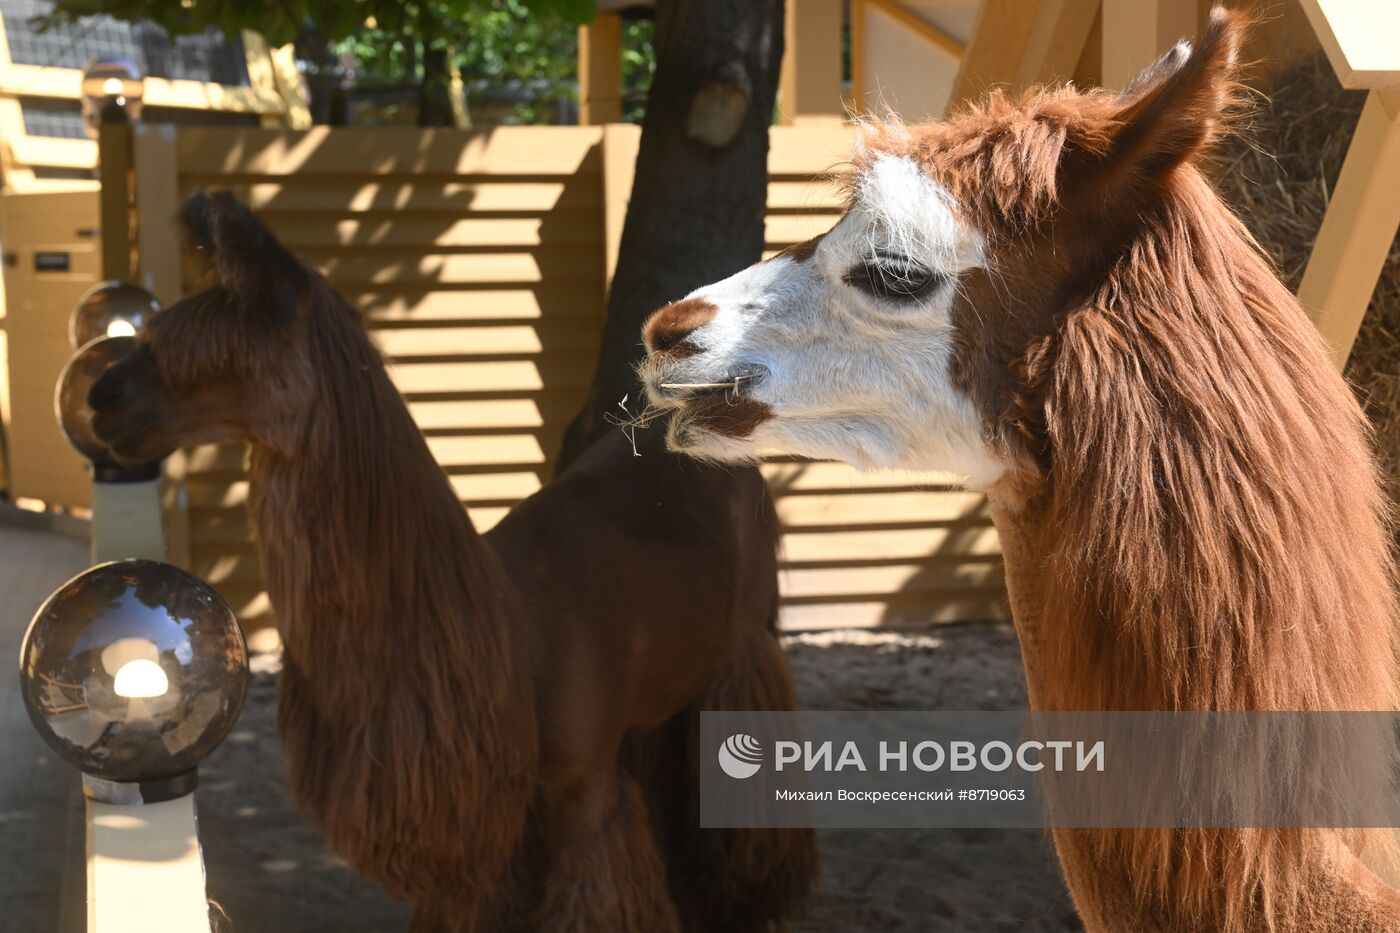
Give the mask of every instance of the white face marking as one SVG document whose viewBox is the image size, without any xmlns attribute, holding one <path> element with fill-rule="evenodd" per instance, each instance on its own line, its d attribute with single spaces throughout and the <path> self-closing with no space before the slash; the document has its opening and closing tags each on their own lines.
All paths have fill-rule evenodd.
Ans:
<svg viewBox="0 0 1400 933">
<path fill-rule="evenodd" d="M 971 486 L 991 486 L 1006 468 L 983 438 L 981 418 L 950 378 L 953 330 L 950 312 L 958 273 L 983 264 L 983 238 L 958 220 L 949 195 L 909 158 L 881 155 L 859 181 L 855 208 L 828 233 L 810 259 L 774 258 L 691 294 L 717 307 L 716 315 L 686 339 L 701 351 L 682 359 L 659 359 L 643 368 L 652 402 L 667 407 L 684 406 L 686 389 L 661 389 L 661 384 L 721 384 L 741 378 L 739 394 L 770 407 L 772 414 L 744 438 L 708 430 L 704 418 L 691 417 L 684 407 L 672 423 L 671 446 L 691 455 L 721 460 L 750 460 L 761 450 L 845 461 L 863 468 L 941 469 L 963 474 Z"/>
</svg>

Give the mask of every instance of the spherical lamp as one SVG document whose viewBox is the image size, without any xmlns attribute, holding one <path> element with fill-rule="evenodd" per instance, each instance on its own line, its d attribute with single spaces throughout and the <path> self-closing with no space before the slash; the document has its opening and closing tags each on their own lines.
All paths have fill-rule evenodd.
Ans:
<svg viewBox="0 0 1400 933">
<path fill-rule="evenodd" d="M 79 349 L 69 360 L 59 378 L 55 395 L 55 409 L 61 431 L 74 449 L 92 463 L 96 480 L 100 482 L 139 482 L 153 480 L 159 475 L 160 462 L 135 465 L 119 464 L 109 449 L 95 434 L 92 424 L 94 413 L 88 403 L 89 390 L 107 368 L 133 351 L 136 345 L 136 338 L 129 336 L 100 337 Z"/>
<path fill-rule="evenodd" d="M 144 78 L 139 69 L 129 59 L 117 56 L 103 56 L 89 63 L 82 73 L 81 87 L 84 124 L 89 136 L 96 139 L 102 122 L 134 122 L 140 118 L 144 89 Z"/>
<path fill-rule="evenodd" d="M 113 280 L 103 282 L 87 291 L 79 301 L 69 320 L 69 335 L 71 347 L 77 349 L 100 337 L 109 336 L 134 336 L 160 308 L 160 304 L 150 292 L 136 285 Z"/>
<path fill-rule="evenodd" d="M 246 646 L 233 611 L 208 584 L 181 569 L 157 561 L 130 559 L 95 565 L 64 584 L 39 608 L 24 638 L 20 662 L 23 699 L 33 724 L 50 747 L 85 774 L 85 790 L 92 798 L 115 803 L 149 803 L 180 796 L 194 789 L 197 764 L 217 746 L 236 722 L 246 695 L 248 671 Z"/>
</svg>

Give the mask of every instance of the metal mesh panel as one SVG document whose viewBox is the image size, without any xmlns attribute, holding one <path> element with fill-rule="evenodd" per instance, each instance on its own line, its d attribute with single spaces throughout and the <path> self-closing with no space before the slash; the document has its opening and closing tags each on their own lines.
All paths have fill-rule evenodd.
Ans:
<svg viewBox="0 0 1400 933">
<path fill-rule="evenodd" d="M 20 97 L 19 100 L 26 134 L 32 136 L 86 139 L 80 103 L 74 100 L 28 97 Z"/>
<path fill-rule="evenodd" d="M 46 0 L 0 0 L 0 8 L 9 42 L 11 60 L 17 64 L 80 69 L 95 58 L 106 55 L 123 56 L 132 60 L 145 75 L 170 79 L 185 79 L 229 85 L 248 86 L 247 61 L 240 38 L 230 42 L 216 29 L 198 35 L 170 37 L 163 29 L 148 22 L 124 23 L 107 16 L 89 17 L 74 25 L 65 25 L 41 33 L 29 22 L 33 16 L 50 13 L 53 5 Z"/>
</svg>

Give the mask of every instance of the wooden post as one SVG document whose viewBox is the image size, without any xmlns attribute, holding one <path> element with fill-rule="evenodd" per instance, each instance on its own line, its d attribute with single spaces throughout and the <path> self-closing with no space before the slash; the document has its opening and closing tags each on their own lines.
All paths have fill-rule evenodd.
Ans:
<svg viewBox="0 0 1400 933">
<path fill-rule="evenodd" d="M 180 208 L 175 126 L 142 124 L 135 127 L 133 146 L 133 166 L 137 253 L 136 281 L 148 290 L 166 307 L 180 298 L 183 290 L 180 240 L 173 222 Z M 164 520 L 166 558 L 180 567 L 189 568 L 188 513 L 184 486 L 185 452 L 180 449 L 167 458 L 160 490 L 159 510 Z"/>
<path fill-rule="evenodd" d="M 98 140 L 100 191 L 101 265 L 103 279 L 132 281 L 131 193 L 132 127 L 128 122 L 103 119 Z"/>
<path fill-rule="evenodd" d="M 1105 87 L 1121 88 L 1181 39 L 1195 39 L 1201 25 L 1200 0 L 1103 0 L 1103 34 L 1102 79 Z"/>
<path fill-rule="evenodd" d="M 615 13 L 599 13 L 591 23 L 578 27 L 580 125 L 596 125 L 620 122 L 622 118 L 621 83 L 621 16 Z"/>
<path fill-rule="evenodd" d="M 1339 369 L 1345 365 L 1400 223 L 1400 90 L 1370 90 L 1298 291 L 1299 300 L 1326 339 Z"/>
<path fill-rule="evenodd" d="M 203 863 L 197 836 L 193 794 L 165 802 L 133 806 L 87 801 L 87 933 L 190 933 L 210 930 L 210 924 Z"/>
<path fill-rule="evenodd" d="M 841 55 L 842 0 L 788 0 L 785 9 L 785 46 L 780 75 L 778 108 L 780 123 L 787 125 L 810 119 L 841 120 L 845 113 L 842 92 Z"/>
</svg>

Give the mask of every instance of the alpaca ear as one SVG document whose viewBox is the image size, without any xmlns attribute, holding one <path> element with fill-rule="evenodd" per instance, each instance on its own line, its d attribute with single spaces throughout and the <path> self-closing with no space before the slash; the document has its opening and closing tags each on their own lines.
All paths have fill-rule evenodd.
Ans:
<svg viewBox="0 0 1400 933">
<path fill-rule="evenodd" d="M 200 189 L 187 199 L 182 212 L 182 221 L 191 250 L 213 273 L 212 278 L 231 292 L 242 307 L 253 313 L 260 313 L 279 321 L 295 319 L 297 303 L 308 280 L 307 270 L 246 207 L 227 191 L 206 192 Z"/>
<path fill-rule="evenodd" d="M 1212 10 L 1207 28 L 1195 48 L 1183 40 L 1132 81 L 1120 95 L 1110 144 L 1103 163 L 1111 172 L 1112 182 L 1130 185 L 1155 182 L 1211 145 L 1234 98 L 1234 72 L 1246 25 L 1242 14 L 1217 7 Z"/>
</svg>

